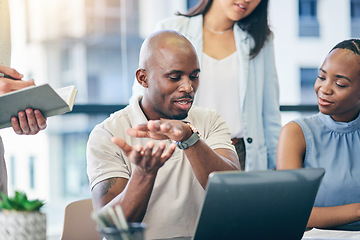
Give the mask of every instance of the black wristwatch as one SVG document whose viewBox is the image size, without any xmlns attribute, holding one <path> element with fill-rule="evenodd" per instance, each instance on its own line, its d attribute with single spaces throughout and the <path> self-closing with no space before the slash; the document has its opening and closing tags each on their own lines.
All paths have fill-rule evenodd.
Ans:
<svg viewBox="0 0 360 240">
<path fill-rule="evenodd" d="M 184 141 L 176 141 L 176 144 L 179 149 L 183 149 L 183 150 L 188 148 L 195 144 L 200 138 L 201 136 L 198 130 L 192 125 L 189 122 L 183 121 L 185 123 L 191 128 L 192 134 L 189 138 Z"/>
</svg>

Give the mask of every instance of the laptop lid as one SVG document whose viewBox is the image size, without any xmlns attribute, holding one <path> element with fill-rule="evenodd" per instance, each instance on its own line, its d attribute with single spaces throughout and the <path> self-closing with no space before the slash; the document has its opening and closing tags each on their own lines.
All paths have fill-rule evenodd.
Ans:
<svg viewBox="0 0 360 240">
<path fill-rule="evenodd" d="M 215 172 L 210 175 L 202 208 L 200 213 L 194 238 L 196 240 L 223 239 L 287 239 L 301 239 L 305 230 L 314 202 L 318 189 L 324 174 L 325 170 L 321 168 L 305 168 L 307 169 L 285 170 L 276 170 L 245 172 Z"/>
</svg>

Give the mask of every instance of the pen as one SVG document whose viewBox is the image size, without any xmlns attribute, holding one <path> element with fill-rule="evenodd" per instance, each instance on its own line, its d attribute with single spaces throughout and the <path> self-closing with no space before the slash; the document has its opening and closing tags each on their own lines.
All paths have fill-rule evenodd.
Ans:
<svg viewBox="0 0 360 240">
<path fill-rule="evenodd" d="M 6 78 L 16 80 L 20 80 L 18 79 L 14 78 L 8 75 L 4 74 L 3 78 Z"/>
</svg>

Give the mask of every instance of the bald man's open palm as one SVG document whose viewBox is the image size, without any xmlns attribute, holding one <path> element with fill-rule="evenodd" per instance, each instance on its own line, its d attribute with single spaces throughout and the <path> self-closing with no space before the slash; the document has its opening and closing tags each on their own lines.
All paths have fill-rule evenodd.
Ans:
<svg viewBox="0 0 360 240">
<path fill-rule="evenodd" d="M 145 173 L 156 173 L 172 155 L 174 153 L 176 146 L 175 144 L 171 144 L 167 150 L 165 150 L 166 146 L 165 142 L 160 142 L 156 150 L 155 145 L 153 141 L 149 141 L 145 146 L 137 145 L 133 147 L 126 143 L 126 141 L 121 138 L 115 137 L 111 139 L 115 144 L 121 148 L 123 152 L 130 160 L 132 162 Z"/>
</svg>

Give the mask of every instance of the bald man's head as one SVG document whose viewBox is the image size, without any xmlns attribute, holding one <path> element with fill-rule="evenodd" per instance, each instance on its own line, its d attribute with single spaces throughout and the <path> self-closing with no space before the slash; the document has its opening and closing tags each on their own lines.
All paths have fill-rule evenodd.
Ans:
<svg viewBox="0 0 360 240">
<path fill-rule="evenodd" d="M 164 30 L 155 33 L 146 38 L 141 48 L 139 64 L 139 68 L 136 72 L 137 81 L 145 88 L 143 97 L 141 101 L 141 107 L 148 119 L 157 119 L 161 118 L 176 119 L 182 119 L 186 117 L 194 99 L 194 95 L 198 87 L 199 83 L 198 77 L 200 72 L 198 59 L 194 48 L 190 42 L 182 35 L 174 31 Z"/>
<path fill-rule="evenodd" d="M 147 69 L 146 65 L 154 59 L 161 57 L 162 50 L 179 51 L 192 51 L 196 56 L 196 52 L 193 46 L 188 39 L 179 33 L 175 31 L 169 30 L 161 30 L 150 35 L 145 39 L 142 45 L 140 50 L 139 63 L 139 68 Z"/>
</svg>

